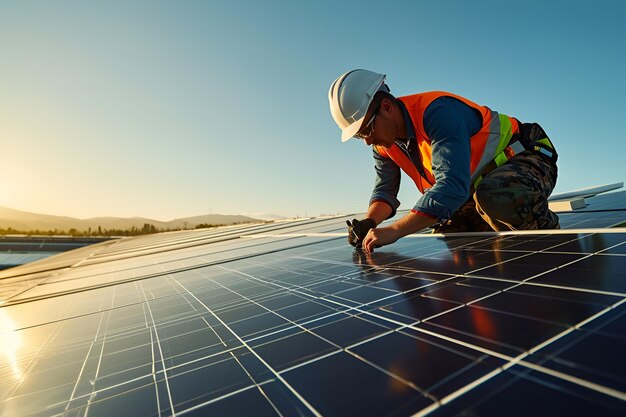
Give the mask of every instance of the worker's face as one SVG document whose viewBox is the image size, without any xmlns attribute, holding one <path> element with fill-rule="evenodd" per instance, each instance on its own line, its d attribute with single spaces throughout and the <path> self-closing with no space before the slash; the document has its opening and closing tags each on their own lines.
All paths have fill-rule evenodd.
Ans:
<svg viewBox="0 0 626 417">
<path fill-rule="evenodd" d="M 368 121 L 364 127 L 359 133 L 361 137 L 366 143 L 368 145 L 376 145 L 390 148 L 394 143 L 396 138 L 395 125 L 393 120 L 394 108 L 393 103 L 387 99 L 383 99 L 378 109 L 372 113 L 371 117 L 364 119 Z"/>
</svg>

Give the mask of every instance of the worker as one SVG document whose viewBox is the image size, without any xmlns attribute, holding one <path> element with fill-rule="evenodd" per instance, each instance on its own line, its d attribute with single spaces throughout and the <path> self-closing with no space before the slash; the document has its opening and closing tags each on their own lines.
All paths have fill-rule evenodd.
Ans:
<svg viewBox="0 0 626 417">
<path fill-rule="evenodd" d="M 386 75 L 362 69 L 345 72 L 333 82 L 329 90 L 330 109 L 333 118 L 342 131 L 342 142 L 356 137 L 372 147 L 375 164 L 376 180 L 365 219 L 348 221 L 348 240 L 351 245 L 371 253 L 375 247 L 390 244 L 407 235 L 429 227 L 436 233 L 548 229 L 559 228 L 558 216 L 549 209 L 547 199 L 555 185 L 557 177 L 557 154 L 553 143 L 537 123 L 525 123 L 452 93 L 435 91 L 394 98 L 386 82 Z M 394 216 L 400 204 L 397 198 L 402 170 L 411 178 L 422 195 L 409 213 L 387 227 L 377 227 L 385 220 Z"/>
</svg>

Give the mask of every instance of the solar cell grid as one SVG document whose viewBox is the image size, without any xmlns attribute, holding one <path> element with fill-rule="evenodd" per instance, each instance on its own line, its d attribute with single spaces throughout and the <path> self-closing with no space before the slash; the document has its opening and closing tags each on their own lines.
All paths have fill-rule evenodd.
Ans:
<svg viewBox="0 0 626 417">
<path fill-rule="evenodd" d="M 355 252 L 345 244 L 344 217 L 298 223 L 237 228 L 224 232 L 194 231 L 146 239 L 152 249 L 143 250 L 141 241 L 120 242 L 117 248 L 107 245 L 98 262 L 51 275 L 47 284 L 31 283 L 32 289 L 9 299 L 0 309 L 4 342 L 0 357 L 0 410 L 4 416 L 45 415 L 207 415 L 357 415 L 502 415 L 502 407 L 537 414 L 537 406 L 524 401 L 529 392 L 542 401 L 542 410 L 569 410 L 572 415 L 588 409 L 607 416 L 626 412 L 626 383 L 621 355 L 626 343 L 624 252 L 626 233 L 585 232 L 407 238 L 371 254 Z M 206 237 L 241 233 L 268 233 L 262 238 L 247 237 L 218 242 Z M 268 235 L 309 232 L 322 234 L 278 239 Z M 64 285 L 85 283 L 85 290 L 66 294 Z"/>
<path fill-rule="evenodd" d="M 489 380 L 479 385 L 454 401 L 437 408 L 430 415 L 439 417 L 453 415 L 473 415 L 489 417 L 501 416 L 503 408 L 508 410 L 508 415 L 520 416 L 535 415 L 582 415 L 622 416 L 624 412 L 623 400 L 613 398 L 570 382 L 538 372 L 534 372 L 522 366 L 516 366 L 508 370 L 500 373 Z"/>
</svg>

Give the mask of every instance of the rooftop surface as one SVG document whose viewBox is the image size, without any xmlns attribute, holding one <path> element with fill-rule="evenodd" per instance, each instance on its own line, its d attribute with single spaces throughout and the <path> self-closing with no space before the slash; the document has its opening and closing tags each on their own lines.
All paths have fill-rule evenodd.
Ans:
<svg viewBox="0 0 626 417">
<path fill-rule="evenodd" d="M 626 412 L 626 242 L 626 227 L 612 227 L 626 222 L 626 191 L 587 198 L 587 208 L 560 214 L 562 231 L 483 233 L 456 235 L 415 234 L 367 255 L 346 244 L 345 221 L 359 215 L 158 234 L 100 243 L 0 272 L 0 415 L 5 416 L 47 416 L 284 415 L 444 416 L 579 415 L 623 416 Z"/>
</svg>

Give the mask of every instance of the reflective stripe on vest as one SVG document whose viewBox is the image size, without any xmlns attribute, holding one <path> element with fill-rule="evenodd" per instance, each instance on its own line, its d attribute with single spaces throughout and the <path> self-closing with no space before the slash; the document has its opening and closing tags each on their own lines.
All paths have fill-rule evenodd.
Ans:
<svg viewBox="0 0 626 417">
<path fill-rule="evenodd" d="M 470 138 L 470 183 L 472 184 L 479 178 L 482 171 L 490 162 L 497 158 L 501 164 L 508 159 L 504 151 L 510 141 L 512 136 L 520 130 L 517 120 L 491 110 L 485 106 L 480 106 L 460 96 L 451 93 L 441 92 L 430 92 L 397 98 L 405 104 L 415 130 L 417 143 L 423 167 L 423 176 L 400 147 L 395 144 L 389 149 L 379 146 L 374 147 L 381 156 L 390 158 L 408 175 L 412 178 L 418 188 L 422 193 L 436 182 L 432 170 L 432 158 L 431 139 L 427 136 L 423 124 L 424 112 L 433 101 L 440 97 L 453 97 L 475 109 L 482 115 L 482 128 Z"/>
</svg>

